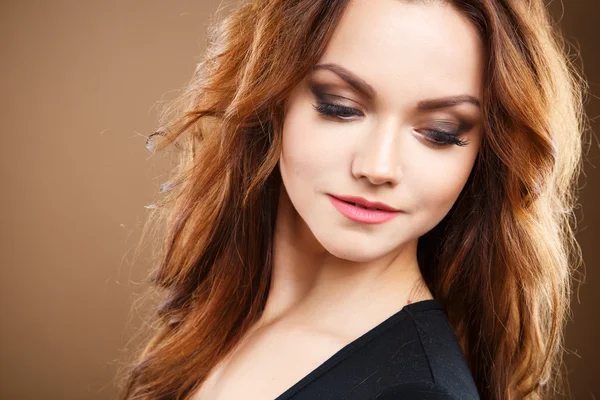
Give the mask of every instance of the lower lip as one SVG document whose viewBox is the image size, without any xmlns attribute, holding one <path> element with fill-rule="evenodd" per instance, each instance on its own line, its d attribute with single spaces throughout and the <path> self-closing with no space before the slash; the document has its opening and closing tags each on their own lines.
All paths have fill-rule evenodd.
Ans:
<svg viewBox="0 0 600 400">
<path fill-rule="evenodd" d="M 343 215 L 352 221 L 370 224 L 378 224 L 386 222 L 398 216 L 402 212 L 400 211 L 372 210 L 361 208 L 345 202 L 333 196 L 327 195 L 335 208 Z"/>
</svg>

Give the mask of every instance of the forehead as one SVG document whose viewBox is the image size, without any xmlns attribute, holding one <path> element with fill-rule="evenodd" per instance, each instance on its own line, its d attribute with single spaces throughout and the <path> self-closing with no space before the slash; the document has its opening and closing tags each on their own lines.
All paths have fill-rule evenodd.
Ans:
<svg viewBox="0 0 600 400">
<path fill-rule="evenodd" d="M 430 96 L 442 95 L 470 94 L 481 98 L 483 66 L 483 48 L 477 31 L 467 18 L 449 4 L 440 2 L 410 2 L 398 0 L 351 0 L 346 9 L 319 63 L 339 63 L 371 84 L 379 97 L 390 100 L 411 101 Z"/>
</svg>

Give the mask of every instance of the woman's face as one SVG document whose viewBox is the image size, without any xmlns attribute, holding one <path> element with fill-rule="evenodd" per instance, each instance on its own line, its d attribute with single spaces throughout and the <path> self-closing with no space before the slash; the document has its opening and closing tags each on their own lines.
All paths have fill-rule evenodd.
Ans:
<svg viewBox="0 0 600 400">
<path fill-rule="evenodd" d="M 369 261 L 400 250 L 433 228 L 449 211 L 466 183 L 477 156 L 481 138 L 481 111 L 478 103 L 482 98 L 483 48 L 475 28 L 465 17 L 449 5 L 416 5 L 397 0 L 352 0 L 348 6 L 323 56 L 314 69 L 292 92 L 286 103 L 283 130 L 283 147 L 279 164 L 285 193 L 299 217 L 299 228 L 311 233 L 321 246 L 334 256 L 358 262 Z M 331 196 L 359 196 L 371 201 L 379 201 L 399 210 L 392 219 L 381 223 L 356 222 L 339 211 Z"/>
</svg>

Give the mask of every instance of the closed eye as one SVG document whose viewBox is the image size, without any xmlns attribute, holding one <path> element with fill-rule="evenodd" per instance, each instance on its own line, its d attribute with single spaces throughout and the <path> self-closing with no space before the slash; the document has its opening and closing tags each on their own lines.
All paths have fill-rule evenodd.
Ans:
<svg viewBox="0 0 600 400">
<path fill-rule="evenodd" d="M 470 140 L 464 140 L 459 138 L 460 131 L 449 133 L 443 131 L 427 129 L 423 129 L 418 132 L 426 132 L 426 134 L 422 134 L 426 139 L 437 147 L 449 145 L 466 146 Z"/>
<path fill-rule="evenodd" d="M 325 116 L 339 118 L 337 119 L 346 120 L 350 119 L 355 116 L 363 116 L 362 112 L 356 109 L 348 107 L 343 106 L 336 104 L 318 101 L 317 105 L 313 105 L 313 107 L 316 111 Z"/>
<path fill-rule="evenodd" d="M 422 129 L 418 131 L 428 141 L 436 147 L 441 147 L 450 145 L 465 146 L 470 142 L 459 138 L 460 130 L 451 132 L 447 132 L 439 130 L 427 129 Z M 355 117 L 359 117 L 365 115 L 360 111 L 350 107 L 342 106 L 337 104 L 320 101 L 312 107 L 323 116 L 336 118 L 345 121 L 353 120 Z"/>
</svg>

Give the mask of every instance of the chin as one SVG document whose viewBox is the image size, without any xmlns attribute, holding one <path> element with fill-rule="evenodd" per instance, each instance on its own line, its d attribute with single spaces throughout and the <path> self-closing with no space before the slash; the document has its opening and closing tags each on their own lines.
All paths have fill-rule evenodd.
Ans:
<svg viewBox="0 0 600 400">
<path fill-rule="evenodd" d="M 370 244 L 366 241 L 362 240 L 361 243 L 354 243 L 350 240 L 345 240 L 339 235 L 336 240 L 324 241 L 320 241 L 322 245 L 329 253 L 337 258 L 359 263 L 369 262 L 382 257 L 387 254 L 388 250 L 374 244 Z"/>
</svg>

